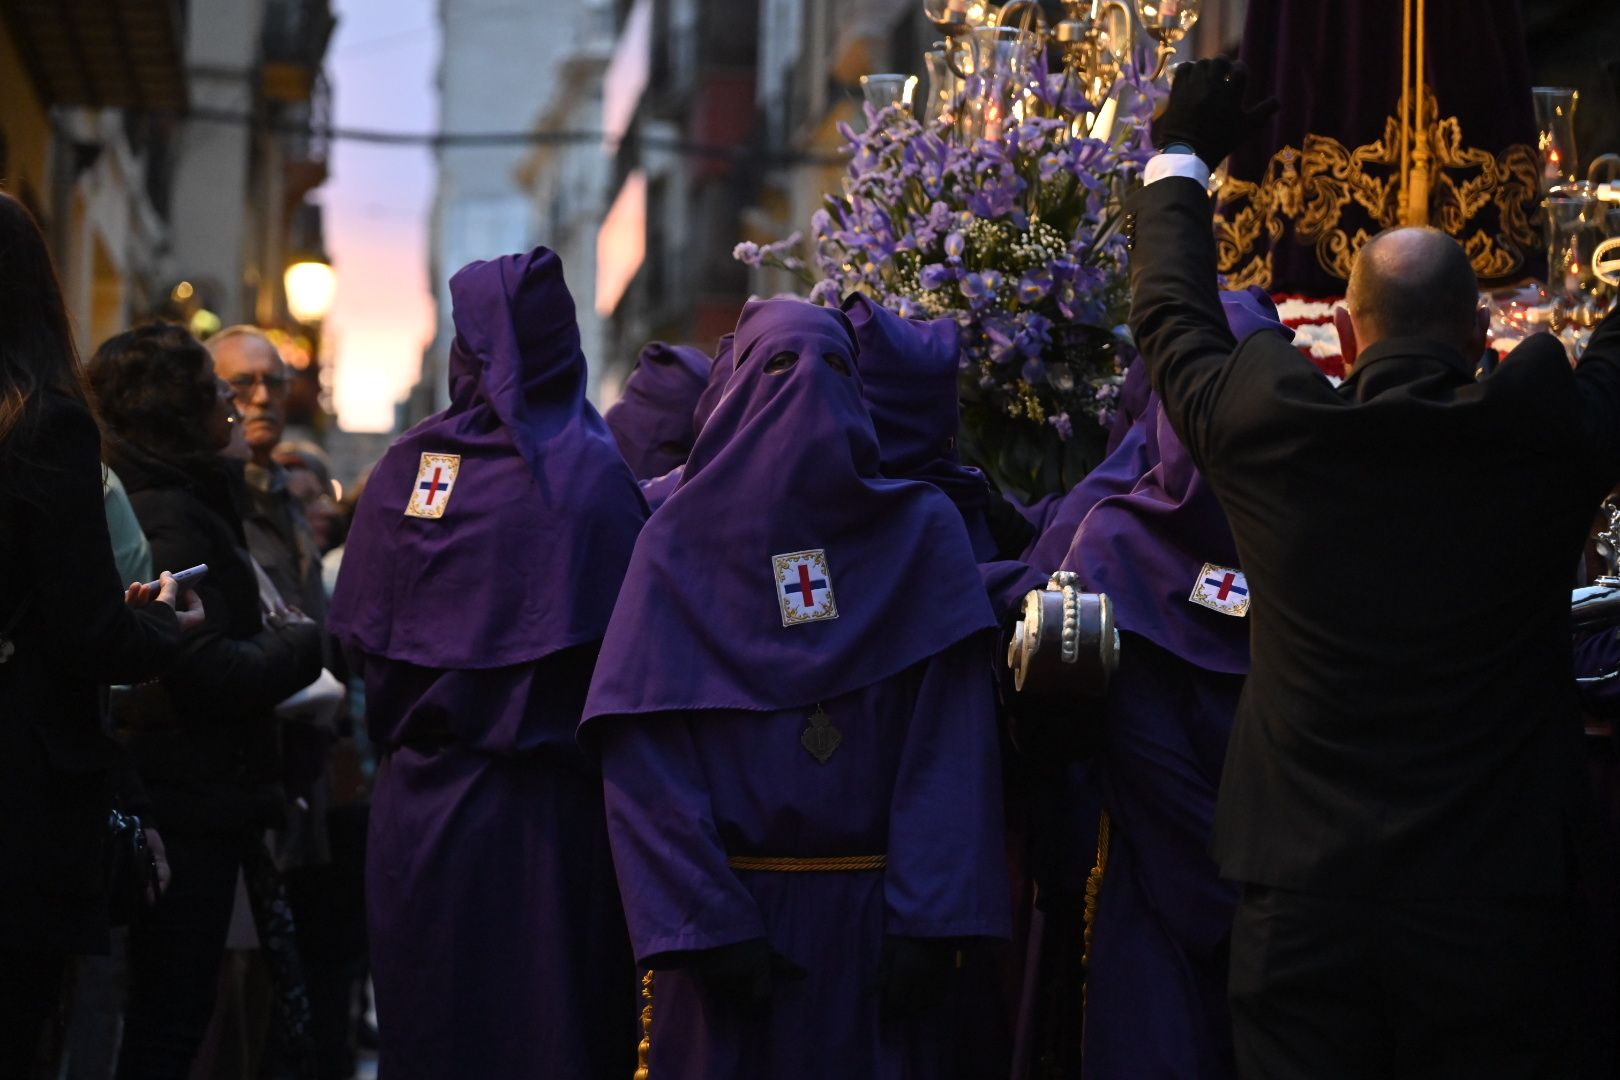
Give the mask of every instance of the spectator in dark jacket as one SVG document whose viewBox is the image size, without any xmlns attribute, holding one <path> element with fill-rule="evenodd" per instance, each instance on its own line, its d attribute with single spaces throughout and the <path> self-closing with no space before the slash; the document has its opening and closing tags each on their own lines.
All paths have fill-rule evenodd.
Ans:
<svg viewBox="0 0 1620 1080">
<path fill-rule="evenodd" d="M 281 818 L 276 704 L 319 676 L 321 637 L 315 624 L 298 620 L 269 626 L 261 614 L 259 584 L 245 549 L 240 481 L 216 454 L 228 444 L 235 417 L 231 388 L 216 376 L 209 352 L 180 326 L 159 324 L 119 334 L 99 347 L 89 369 L 108 427 L 108 459 L 123 479 L 158 566 L 182 568 L 206 562 L 210 573 L 198 587 L 209 615 L 202 629 L 185 644 L 154 699 L 136 713 L 129 742 L 166 840 L 176 884 L 130 937 L 130 996 L 120 1077 L 182 1077 L 208 1024 L 239 871 L 264 859 L 263 832 Z"/>
<path fill-rule="evenodd" d="M 105 857 L 113 773 L 124 755 L 102 726 L 100 684 L 154 678 L 179 648 L 183 624 L 201 621 L 201 611 L 175 616 L 176 589 L 166 577 L 161 591 L 135 585 L 121 589 L 103 510 L 99 431 L 79 379 L 79 367 L 59 288 L 41 235 L 25 208 L 0 193 L 0 564 L 6 571 L 0 590 L 0 1078 L 26 1074 L 45 1019 L 56 1003 L 63 964 L 68 954 L 107 952 L 108 937 Z"/>
</svg>

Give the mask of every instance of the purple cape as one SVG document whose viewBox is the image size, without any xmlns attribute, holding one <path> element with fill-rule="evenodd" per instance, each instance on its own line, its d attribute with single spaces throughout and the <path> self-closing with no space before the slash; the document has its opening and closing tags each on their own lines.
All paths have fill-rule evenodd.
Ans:
<svg viewBox="0 0 1620 1080">
<path fill-rule="evenodd" d="M 654 342 L 644 347 L 625 385 L 622 398 L 607 411 L 604 418 L 637 481 L 660 477 L 685 460 L 694 440 L 694 410 L 707 383 L 711 361 L 700 349 Z"/>
<path fill-rule="evenodd" d="M 1239 564 L 1235 546 L 1219 503 L 1174 432 L 1156 394 L 1138 427 L 1151 429 L 1145 447 L 1157 450 L 1157 459 L 1129 492 L 1109 494 L 1095 503 L 1080 524 L 1061 568 L 1079 572 L 1086 589 L 1109 594 L 1120 628 L 1140 634 L 1184 660 L 1212 671 L 1241 674 L 1249 669 L 1247 620 L 1219 613 L 1188 600 L 1206 563 L 1237 570 Z"/>
<path fill-rule="evenodd" d="M 853 331 L 843 314 L 798 300 L 750 301 L 737 327 L 737 367 L 689 459 L 682 482 L 642 532 L 606 638 L 584 717 L 700 709 L 768 710 L 809 705 L 873 684 L 995 624 L 959 512 L 931 485 L 879 478 L 879 448 L 862 396 Z M 796 576 L 778 556 L 822 554 L 824 561 Z M 797 620 L 798 581 L 819 617 Z"/>
<path fill-rule="evenodd" d="M 451 406 L 402 435 L 377 464 L 358 507 L 329 616 L 328 629 L 341 641 L 372 654 L 431 668 L 482 669 L 527 662 L 601 637 L 646 508 L 604 422 L 584 397 L 586 373 L 572 301 L 556 254 L 539 247 L 528 254 L 469 264 L 449 282 L 457 334 L 450 353 Z M 406 515 L 426 454 L 458 455 L 460 465 L 438 519 Z M 513 559 L 514 546 L 547 553 L 545 558 Z"/>
<path fill-rule="evenodd" d="M 1128 374 L 1122 400 L 1122 419 L 1130 425 L 1121 436 L 1116 429 L 1111 454 L 1062 500 L 1024 561 L 1040 572 L 1061 568 L 1080 572 L 1085 588 L 1110 594 L 1121 627 L 1141 634 L 1188 661 L 1218 672 L 1248 671 L 1247 625 L 1243 620 L 1205 609 L 1186 600 L 1205 561 L 1236 569 L 1238 560 L 1223 512 L 1164 416 L 1157 394 L 1150 394 L 1140 407 L 1123 404 L 1135 396 L 1130 389 L 1147 383 L 1137 375 L 1146 368 L 1138 362 Z M 1240 342 L 1255 332 L 1269 331 L 1293 334 L 1276 316 L 1276 307 L 1262 289 L 1221 293 L 1232 333 Z"/>
<path fill-rule="evenodd" d="M 1138 357 L 1128 368 L 1120 390 L 1115 419 L 1106 446 L 1106 452 L 1111 454 L 1135 425 L 1137 419 L 1146 411 L 1152 390 L 1147 364 Z"/>
</svg>

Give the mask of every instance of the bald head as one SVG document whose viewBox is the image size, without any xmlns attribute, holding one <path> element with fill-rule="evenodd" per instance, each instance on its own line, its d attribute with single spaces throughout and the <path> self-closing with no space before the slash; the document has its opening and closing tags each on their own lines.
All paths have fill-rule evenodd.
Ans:
<svg viewBox="0 0 1620 1080">
<path fill-rule="evenodd" d="M 1450 345 L 1469 355 L 1481 330 L 1478 315 L 1478 284 L 1469 259 L 1455 240 L 1440 230 L 1424 227 L 1406 227 L 1383 232 L 1361 247 L 1352 267 L 1346 300 L 1361 349 L 1386 338 L 1409 337 L 1425 338 Z"/>
</svg>

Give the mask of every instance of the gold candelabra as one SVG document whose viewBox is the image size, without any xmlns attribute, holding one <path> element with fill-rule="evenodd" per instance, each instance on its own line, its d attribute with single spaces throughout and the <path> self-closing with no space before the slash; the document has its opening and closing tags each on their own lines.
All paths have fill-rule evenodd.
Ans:
<svg viewBox="0 0 1620 1080">
<path fill-rule="evenodd" d="M 1124 0 L 1064 0 L 1065 18 L 1050 27 L 1037 0 L 1012 0 L 1000 6 L 980 0 L 924 0 L 924 14 L 955 44 L 980 27 L 1013 27 L 1038 36 L 1039 46 L 1058 45 L 1066 74 L 1096 93 L 1107 94 L 1135 43 L 1136 25 L 1158 43 L 1154 80 L 1161 77 L 1177 46 L 1198 21 L 1202 0 L 1134 0 L 1135 19 Z M 958 76 L 968 76 L 959 59 L 951 61 Z M 956 49 L 948 49 L 948 55 L 956 55 Z"/>
</svg>

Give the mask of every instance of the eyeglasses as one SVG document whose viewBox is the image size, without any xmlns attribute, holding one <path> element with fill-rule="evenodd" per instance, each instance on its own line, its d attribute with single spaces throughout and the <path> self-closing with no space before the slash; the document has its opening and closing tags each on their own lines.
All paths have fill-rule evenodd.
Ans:
<svg viewBox="0 0 1620 1080">
<path fill-rule="evenodd" d="M 269 395 L 278 395 L 286 392 L 290 384 L 290 377 L 284 373 L 272 373 L 268 374 L 243 374 L 227 380 L 235 395 L 242 397 L 250 396 L 258 385 L 263 385 Z"/>
</svg>

